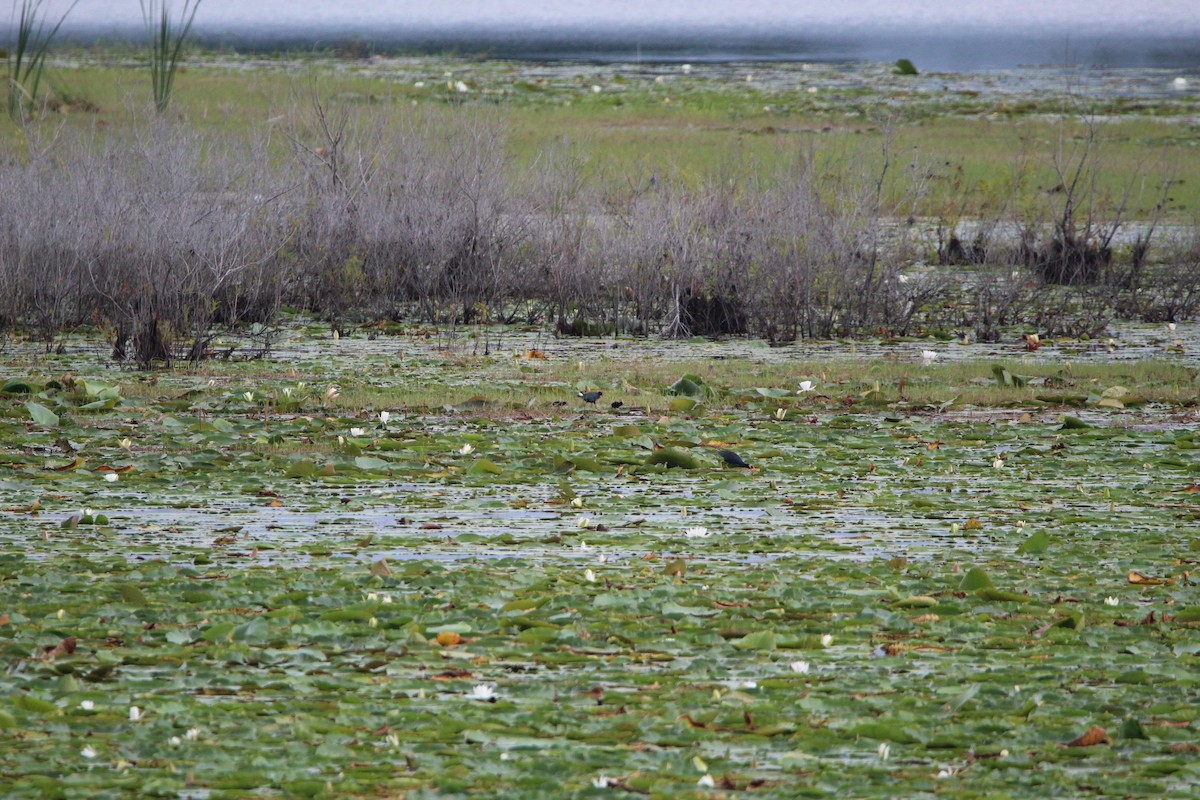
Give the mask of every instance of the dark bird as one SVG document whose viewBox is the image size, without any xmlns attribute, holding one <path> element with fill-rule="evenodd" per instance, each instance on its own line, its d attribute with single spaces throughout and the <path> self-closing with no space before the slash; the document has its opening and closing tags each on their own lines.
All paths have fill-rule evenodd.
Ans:
<svg viewBox="0 0 1200 800">
<path fill-rule="evenodd" d="M 586 392 L 580 392 L 576 395 L 585 402 L 594 405 L 603 394 L 603 391 L 590 391 Z"/>
<path fill-rule="evenodd" d="M 750 465 L 740 456 L 734 451 L 726 449 L 717 450 L 717 454 L 727 466 L 751 469 Z"/>
<path fill-rule="evenodd" d="M 614 401 L 609 405 L 613 409 L 620 409 L 625 404 L 621 401 Z"/>
</svg>

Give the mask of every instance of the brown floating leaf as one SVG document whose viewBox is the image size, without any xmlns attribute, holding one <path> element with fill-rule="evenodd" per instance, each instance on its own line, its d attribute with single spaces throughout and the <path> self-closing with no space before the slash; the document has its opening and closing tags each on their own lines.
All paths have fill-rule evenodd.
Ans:
<svg viewBox="0 0 1200 800">
<path fill-rule="evenodd" d="M 1175 583 L 1175 578 L 1162 578 L 1149 576 L 1131 569 L 1128 573 L 1128 583 L 1138 585 L 1160 585 Z"/>
<path fill-rule="evenodd" d="M 1078 738 L 1067 743 L 1066 746 L 1073 747 L 1088 747 L 1100 745 L 1111 745 L 1112 742 L 1105 729 L 1098 726 L 1093 726 L 1086 731 Z"/>
<path fill-rule="evenodd" d="M 54 466 L 44 467 L 45 470 L 50 471 L 68 471 L 76 469 L 82 466 L 84 462 L 82 458 L 76 457 L 73 461 L 61 466 Z"/>
<path fill-rule="evenodd" d="M 1180 493 L 1193 493 L 1200 492 L 1200 484 L 1193 483 L 1182 489 L 1176 491 Z"/>
<path fill-rule="evenodd" d="M 976 518 L 969 518 L 962 528 L 965 530 L 980 530 L 985 526 Z"/>
<path fill-rule="evenodd" d="M 1174 753 L 1186 753 L 1195 754 L 1200 753 L 1200 745 L 1190 742 L 1177 742 L 1170 745 L 1170 751 Z"/>
<path fill-rule="evenodd" d="M 446 647 L 451 647 L 460 644 L 463 640 L 462 636 L 456 632 L 450 631 L 442 631 L 437 634 L 436 641 L 439 646 Z"/>
<path fill-rule="evenodd" d="M 385 576 L 392 574 L 386 559 L 381 559 L 373 563 L 370 568 L 370 573 L 374 575 Z"/>
<path fill-rule="evenodd" d="M 32 513 L 38 511 L 41 506 L 39 500 L 27 506 L 9 507 L 4 508 L 2 511 L 16 513 Z"/>
</svg>

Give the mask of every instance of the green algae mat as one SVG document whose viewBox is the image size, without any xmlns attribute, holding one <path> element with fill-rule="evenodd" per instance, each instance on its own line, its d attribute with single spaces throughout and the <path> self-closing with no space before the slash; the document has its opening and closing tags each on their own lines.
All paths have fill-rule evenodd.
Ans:
<svg viewBox="0 0 1200 800">
<path fill-rule="evenodd" d="M 107 366 L 96 343 L 70 342 L 66 355 L 43 355 L 29 342 L 8 346 L 0 405 L 0 786 L 9 797 L 941 797 L 1194 796 L 1200 789 L 1200 595 L 1190 574 L 1200 557 L 1197 380 L 1188 366 L 1109 364 L 1088 378 L 1052 362 L 928 366 L 920 342 L 891 356 L 815 366 L 751 349 L 728 357 L 704 343 L 639 356 L 641 345 L 513 339 L 487 355 L 473 343 L 412 335 L 330 338 L 297 329 L 291 356 L 144 374 Z M 729 467 L 716 451 L 734 449 L 752 468 Z M 575 397 L 589 388 L 605 392 L 594 408 Z M 990 405 L 961 404 L 971 391 Z"/>
</svg>

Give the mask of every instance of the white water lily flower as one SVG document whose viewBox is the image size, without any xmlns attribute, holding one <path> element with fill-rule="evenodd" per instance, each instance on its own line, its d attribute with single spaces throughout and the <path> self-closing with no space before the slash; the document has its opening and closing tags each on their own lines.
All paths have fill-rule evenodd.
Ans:
<svg viewBox="0 0 1200 800">
<path fill-rule="evenodd" d="M 730 685 L 732 689 L 757 689 L 757 682 L 753 680 L 744 680 L 742 681 L 732 681 Z"/>
<path fill-rule="evenodd" d="M 169 740 L 169 744 L 174 747 L 178 747 L 182 745 L 182 739 L 178 736 L 172 736 Z"/>
<path fill-rule="evenodd" d="M 831 634 L 823 634 L 820 640 L 822 647 L 827 647 L 831 646 L 833 642 L 833 638 Z"/>
<path fill-rule="evenodd" d="M 378 626 L 378 619 L 372 615 L 368 621 L 369 627 L 374 628 Z"/>
<path fill-rule="evenodd" d="M 954 533 L 958 533 L 960 528 L 959 523 L 956 522 L 951 524 L 951 532 Z"/>
<path fill-rule="evenodd" d="M 580 497 L 576 497 L 571 500 L 571 506 L 575 508 L 582 508 L 584 504 L 584 499 Z"/>
<path fill-rule="evenodd" d="M 120 440 L 118 444 L 120 448 L 128 450 L 131 448 L 132 441 L 127 437 Z"/>
<path fill-rule="evenodd" d="M 938 352 L 930 350 L 924 350 L 922 353 L 922 360 L 925 365 L 933 364 L 940 356 Z"/>
<path fill-rule="evenodd" d="M 325 393 L 326 399 L 336 399 L 340 394 L 340 389 L 336 385 L 332 385 L 327 388 Z"/>
<path fill-rule="evenodd" d="M 781 421 L 785 419 L 787 415 L 787 409 L 780 407 L 775 410 L 775 418 Z"/>
<path fill-rule="evenodd" d="M 578 549 L 582 552 L 586 552 L 590 551 L 594 549 L 592 546 L 587 544 L 586 541 L 581 541 L 579 545 L 578 544 Z"/>
<path fill-rule="evenodd" d="M 254 397 L 253 392 L 248 391 L 243 394 L 243 396 L 248 402 L 253 401 Z"/>
<path fill-rule="evenodd" d="M 944 779 L 952 777 L 957 773 L 957 769 L 952 767 L 940 770 L 935 777 L 938 779 Z"/>
<path fill-rule="evenodd" d="M 142 720 L 142 713 L 139 707 L 135 705 L 130 707 L 129 712 L 129 720 L 132 722 L 136 722 Z"/>
<path fill-rule="evenodd" d="M 709 538 L 711 535 L 707 528 L 702 526 L 696 526 L 685 529 L 684 533 L 687 538 Z"/>
<path fill-rule="evenodd" d="M 604 554 L 600 554 L 597 558 L 598 562 L 604 564 L 602 563 L 607 563 L 607 556 Z"/>
<path fill-rule="evenodd" d="M 600 775 L 591 779 L 591 783 L 595 788 L 602 789 L 610 787 L 613 783 L 613 780 L 604 775 Z"/>
<path fill-rule="evenodd" d="M 585 516 L 578 519 L 577 524 L 580 529 L 588 529 L 592 527 L 592 520 Z"/>
<path fill-rule="evenodd" d="M 284 396 L 290 398 L 292 394 L 292 389 L 289 387 L 284 387 L 282 391 Z"/>
<path fill-rule="evenodd" d="M 467 443 L 462 446 L 459 451 L 461 455 L 468 455 L 474 452 L 474 448 L 471 444 Z"/>
<path fill-rule="evenodd" d="M 710 774 L 706 774 L 697 781 L 698 786 L 706 788 L 711 788 L 715 787 L 715 781 Z"/>
<path fill-rule="evenodd" d="M 797 674 L 808 674 L 810 670 L 810 666 L 809 661 L 801 660 L 791 662 L 790 669 Z"/>
<path fill-rule="evenodd" d="M 81 755 L 85 758 L 89 759 L 93 759 L 97 757 L 97 751 L 90 745 L 84 747 L 81 751 Z"/>
<path fill-rule="evenodd" d="M 909 276 L 902 274 L 898 274 L 896 277 L 898 283 L 902 284 L 906 284 L 909 280 Z"/>
<path fill-rule="evenodd" d="M 1167 329 L 1169 333 L 1174 333 L 1176 329 L 1176 323 L 1172 322 L 1167 322 Z"/>
<path fill-rule="evenodd" d="M 495 699 L 497 695 L 493 686 L 486 684 L 479 684 L 474 686 L 469 699 L 489 701 Z"/>
<path fill-rule="evenodd" d="M 116 482 L 119 478 L 118 474 L 114 472 L 107 472 L 104 477 L 105 482 Z"/>
<path fill-rule="evenodd" d="M 351 427 L 350 432 L 351 436 L 357 437 L 361 437 L 365 435 L 365 429 L 360 427 Z"/>
<path fill-rule="evenodd" d="M 200 730 L 197 728 L 191 728 L 185 733 L 184 738 L 189 741 L 195 741 L 199 739 L 200 734 Z"/>
<path fill-rule="evenodd" d="M 65 613 L 66 615 L 65 609 L 59 608 L 55 615 L 58 620 L 62 620 L 65 619 Z"/>
<path fill-rule="evenodd" d="M 801 381 L 797 389 L 798 393 L 803 393 L 815 390 L 815 383 L 811 380 L 805 380 Z"/>
<path fill-rule="evenodd" d="M 885 742 L 881 742 L 878 747 L 877 752 L 880 761 L 887 761 L 890 755 L 890 745 Z"/>
<path fill-rule="evenodd" d="M 585 570 L 584 576 L 586 581 L 592 583 L 596 582 L 596 577 L 594 572 L 590 568 Z"/>
<path fill-rule="evenodd" d="M 398 735 L 394 733 L 388 733 L 384 740 L 386 745 L 394 749 L 400 747 L 400 743 Z"/>
<path fill-rule="evenodd" d="M 386 411 L 380 411 L 379 417 L 381 424 L 386 425 L 388 422 L 391 416 L 390 412 Z"/>
<path fill-rule="evenodd" d="M 1004 460 L 998 456 L 996 456 L 992 464 L 993 468 L 998 469 L 1002 469 L 1004 465 Z"/>
<path fill-rule="evenodd" d="M 94 701 L 90 700 L 84 700 L 80 702 L 80 707 L 82 710 L 89 711 L 94 710 L 95 706 Z"/>
<path fill-rule="evenodd" d="M 1117 597 L 1109 596 L 1104 599 L 1104 604 L 1108 606 L 1116 606 L 1120 603 Z"/>
<path fill-rule="evenodd" d="M 337 438 L 339 446 L 343 446 L 345 444 L 345 440 L 344 436 L 340 435 Z"/>
</svg>

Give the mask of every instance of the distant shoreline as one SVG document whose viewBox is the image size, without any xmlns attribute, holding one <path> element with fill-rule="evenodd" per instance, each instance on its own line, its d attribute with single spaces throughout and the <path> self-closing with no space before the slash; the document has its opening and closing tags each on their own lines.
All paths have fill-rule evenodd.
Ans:
<svg viewBox="0 0 1200 800">
<path fill-rule="evenodd" d="M 404 29 L 399 26 L 381 28 L 368 34 L 352 26 L 314 29 L 282 25 L 250 34 L 197 27 L 197 44 L 208 50 L 256 54 L 335 51 L 352 47 L 365 53 L 476 56 L 490 59 L 539 62 L 646 63 L 818 62 L 833 63 L 866 61 L 887 63 L 908 57 L 924 69 L 942 72 L 967 72 L 1017 68 L 1030 65 L 1200 70 L 1200 43 L 1192 36 L 1098 35 L 1069 38 L 1053 33 L 1037 36 L 968 32 L 935 35 L 926 33 L 902 34 L 868 31 L 856 34 L 732 31 L 726 34 L 710 30 L 637 30 L 604 29 L 585 31 L 562 28 L 536 30 L 454 28 Z M 81 46 L 135 46 L 144 35 L 140 27 L 126 26 L 111 28 L 63 28 L 58 44 Z M 0 41 L 9 35 L 0 27 Z"/>
</svg>

